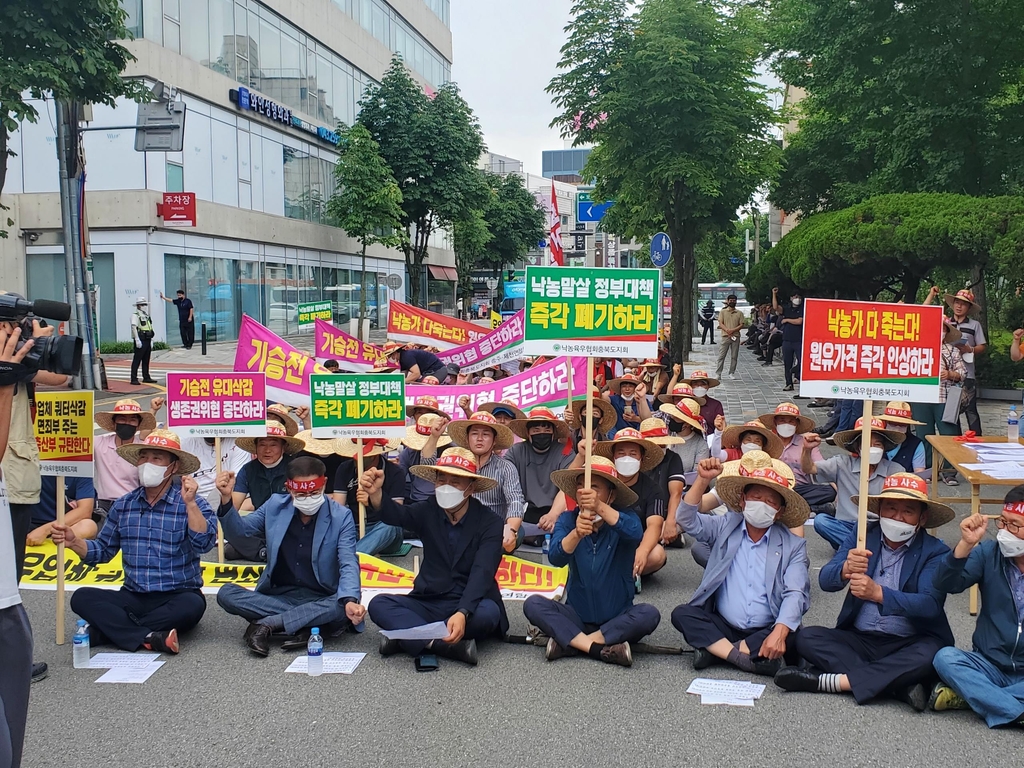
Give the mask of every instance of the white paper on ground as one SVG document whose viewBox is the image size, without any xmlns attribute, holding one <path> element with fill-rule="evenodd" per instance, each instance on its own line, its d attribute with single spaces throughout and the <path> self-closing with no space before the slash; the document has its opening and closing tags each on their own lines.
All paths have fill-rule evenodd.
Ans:
<svg viewBox="0 0 1024 768">
<path fill-rule="evenodd" d="M 352 674 L 366 655 L 365 653 L 325 652 L 323 656 L 323 673 L 328 674 Z M 297 656 L 285 671 L 287 673 L 295 673 L 308 674 L 308 656 Z"/>
<path fill-rule="evenodd" d="M 703 678 L 696 678 L 692 682 L 686 692 L 690 694 L 708 695 L 736 699 L 759 699 L 765 689 L 765 685 L 742 681 L 722 680 Z"/>
<path fill-rule="evenodd" d="M 97 669 L 130 668 L 143 668 L 148 666 L 159 658 L 160 653 L 152 652 L 126 653 L 102 652 L 91 657 L 89 667 Z"/>
<path fill-rule="evenodd" d="M 381 634 L 389 639 L 406 640 L 424 640 L 443 639 L 449 636 L 450 632 L 444 622 L 436 622 L 406 629 L 390 630 L 381 630 Z"/>
<path fill-rule="evenodd" d="M 726 696 L 722 696 L 714 694 L 701 694 L 701 705 L 721 705 L 745 707 L 754 707 L 754 699 L 735 698 Z"/>
<path fill-rule="evenodd" d="M 409 544 L 415 548 L 423 548 L 422 541 L 417 539 L 405 539 L 404 542 L 405 544 Z"/>
<path fill-rule="evenodd" d="M 164 665 L 165 661 L 155 661 L 143 667 L 119 667 L 111 668 L 95 681 L 97 683 L 129 683 L 140 684 L 146 682 L 158 669 Z"/>
</svg>

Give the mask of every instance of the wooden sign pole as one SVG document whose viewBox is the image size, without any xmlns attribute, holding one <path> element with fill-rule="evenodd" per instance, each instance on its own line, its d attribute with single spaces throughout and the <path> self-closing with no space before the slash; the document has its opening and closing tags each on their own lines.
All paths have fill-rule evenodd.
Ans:
<svg viewBox="0 0 1024 768">
<path fill-rule="evenodd" d="M 57 585 L 56 608 L 56 642 L 59 646 L 65 643 L 65 545 L 62 540 L 57 546 Z M 66 501 L 64 476 L 58 475 L 56 479 L 56 522 L 63 527 L 65 521 L 65 507 Z"/>
<path fill-rule="evenodd" d="M 357 465 L 357 484 L 361 479 L 364 471 L 363 452 L 363 440 L 361 437 L 356 439 L 357 451 L 356 455 Z M 364 503 L 359 502 L 359 539 L 365 538 L 366 516 Z"/>
<path fill-rule="evenodd" d="M 593 424 L 591 417 L 594 399 L 593 387 L 594 373 L 594 357 L 587 357 L 587 389 L 586 404 L 584 413 L 585 429 L 585 452 L 584 479 L 586 490 L 591 488 Z"/>
<path fill-rule="evenodd" d="M 574 375 L 572 358 L 567 356 L 567 378 L 568 386 L 566 407 L 571 414 L 574 389 Z"/>
<path fill-rule="evenodd" d="M 866 549 L 867 507 L 867 499 L 869 492 L 869 484 L 870 464 L 869 453 L 871 445 L 871 424 L 873 409 L 873 401 L 869 399 L 864 401 L 860 443 L 860 475 L 857 529 L 857 548 Z"/>
<path fill-rule="evenodd" d="M 218 562 L 223 565 L 225 561 L 225 547 L 223 530 L 220 522 L 218 519 Z M 218 478 L 222 471 L 222 464 L 221 441 L 221 437 L 215 437 L 215 444 L 216 468 L 216 474 Z"/>
</svg>

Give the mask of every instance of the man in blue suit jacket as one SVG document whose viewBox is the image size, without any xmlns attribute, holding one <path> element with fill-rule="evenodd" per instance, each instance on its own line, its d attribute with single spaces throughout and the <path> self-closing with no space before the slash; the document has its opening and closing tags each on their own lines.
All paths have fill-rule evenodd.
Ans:
<svg viewBox="0 0 1024 768">
<path fill-rule="evenodd" d="M 688 604 L 677 607 L 672 614 L 672 623 L 694 648 L 694 670 L 711 666 L 718 658 L 750 673 L 774 675 L 782 665 L 809 604 L 809 562 L 805 541 L 788 530 L 802 526 L 810 512 L 805 500 L 795 492 L 792 469 L 761 451 L 751 451 L 730 466 L 730 474 L 725 476 L 719 459 L 705 459 L 698 463 L 698 477 L 687 492 L 676 514 L 681 529 L 712 548 L 701 584 Z M 728 508 L 741 514 L 703 515 L 697 510 L 712 479 L 718 478 L 716 491 Z"/>
<path fill-rule="evenodd" d="M 775 683 L 789 691 L 851 692 L 859 705 L 887 693 L 923 712 L 928 699 L 924 683 L 933 679 L 932 660 L 938 650 L 955 642 L 944 611 L 945 595 L 933 585 L 933 576 L 950 549 L 923 529 L 941 526 L 956 517 L 951 507 L 928 500 L 927 483 L 915 474 L 899 473 L 887 477 L 879 496 L 868 496 L 867 509 L 879 515 L 879 522 L 869 524 L 865 550 L 856 547 L 856 530 L 848 536 L 832 560 L 820 571 L 819 584 L 824 591 L 836 592 L 850 586 L 835 628 L 805 627 L 796 640 L 797 651 L 814 669 L 790 667 L 779 671 Z"/>
<path fill-rule="evenodd" d="M 244 634 L 245 645 L 258 656 L 268 656 L 271 633 L 283 631 L 293 637 L 281 647 L 286 650 L 305 647 L 311 627 L 326 627 L 340 634 L 350 623 L 360 629 L 366 610 L 360 603 L 360 570 L 356 547 L 356 528 L 350 510 L 324 497 L 326 466 L 316 457 L 298 457 L 288 464 L 286 486 L 288 494 L 275 494 L 257 510 L 242 518 L 232 504 L 234 473 L 222 472 L 216 481 L 222 503 L 218 513 L 226 538 L 259 536 L 267 541 L 267 563 L 254 591 L 230 584 L 221 586 L 216 601 L 228 613 L 246 618 L 250 623 Z"/>
</svg>

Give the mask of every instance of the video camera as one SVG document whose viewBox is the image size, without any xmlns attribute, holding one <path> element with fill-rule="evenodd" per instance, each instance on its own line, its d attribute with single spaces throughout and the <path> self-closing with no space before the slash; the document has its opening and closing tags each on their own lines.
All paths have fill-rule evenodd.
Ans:
<svg viewBox="0 0 1024 768">
<path fill-rule="evenodd" d="M 33 346 L 22 362 L 23 366 L 30 371 L 46 370 L 61 375 L 77 375 L 81 367 L 83 341 L 81 337 L 56 336 L 36 338 Z M 21 339 L 18 345 L 18 350 L 34 335 L 33 321 L 38 320 L 40 325 L 44 327 L 48 324 L 42 318 L 65 322 L 71 318 L 71 306 L 65 303 L 46 300 L 29 301 L 14 293 L 0 293 L 0 322 L 9 321 L 18 324 L 21 329 Z"/>
</svg>

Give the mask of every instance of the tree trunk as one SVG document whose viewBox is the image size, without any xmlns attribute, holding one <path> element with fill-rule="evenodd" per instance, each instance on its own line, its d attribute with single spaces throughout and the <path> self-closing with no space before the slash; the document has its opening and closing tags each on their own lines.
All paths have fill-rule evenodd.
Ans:
<svg viewBox="0 0 1024 768">
<path fill-rule="evenodd" d="M 696 273 L 696 267 L 694 257 L 694 244 L 692 238 L 678 238 L 675 234 L 670 232 L 673 243 L 674 275 L 672 290 L 672 310 L 670 344 L 672 362 L 682 364 L 687 358 L 692 350 L 693 320 L 693 283 Z"/>
<path fill-rule="evenodd" d="M 6 128 L 0 125 L 0 194 L 2 194 L 4 188 L 8 167 L 8 134 Z"/>
<path fill-rule="evenodd" d="M 976 262 L 971 271 L 971 283 L 970 290 L 974 293 L 975 301 L 980 307 L 979 319 L 986 337 L 989 337 L 988 306 L 985 279 L 985 267 Z"/>
<path fill-rule="evenodd" d="M 900 296 L 905 303 L 910 304 L 917 303 L 917 295 L 920 289 L 921 277 L 915 274 L 906 273 L 903 281 Z"/>
<path fill-rule="evenodd" d="M 364 334 L 364 323 L 366 318 L 367 302 L 367 294 L 368 290 L 367 283 L 366 267 L 367 253 L 367 247 L 365 239 L 362 244 L 361 261 L 361 278 L 360 305 L 358 319 L 358 332 L 357 337 L 362 341 L 368 341 Z"/>
</svg>

